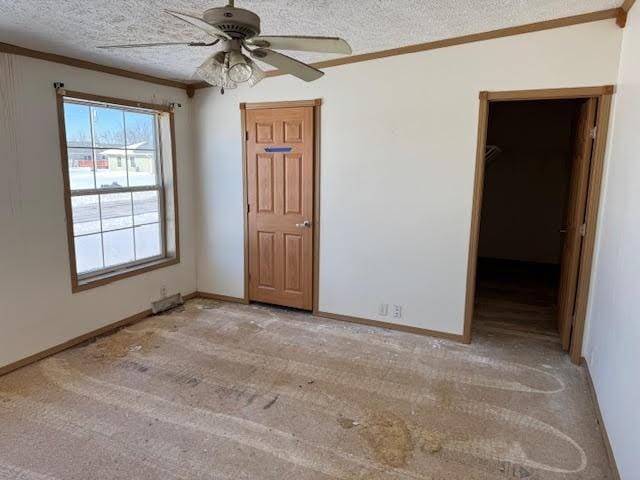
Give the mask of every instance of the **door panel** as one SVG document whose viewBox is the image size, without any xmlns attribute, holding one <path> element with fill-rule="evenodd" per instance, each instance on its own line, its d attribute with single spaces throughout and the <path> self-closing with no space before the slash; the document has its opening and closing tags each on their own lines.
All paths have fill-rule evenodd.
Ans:
<svg viewBox="0 0 640 480">
<path fill-rule="evenodd" d="M 274 160 L 273 155 L 257 155 L 257 184 L 256 186 L 258 194 L 257 211 L 263 213 L 274 213 L 275 196 L 274 187 Z"/>
<path fill-rule="evenodd" d="M 565 218 L 565 234 L 561 262 L 561 268 L 558 301 L 558 326 L 564 351 L 569 349 L 574 312 L 581 250 L 583 238 L 582 227 L 585 221 L 586 202 L 593 145 L 593 139 L 591 134 L 596 122 L 597 99 L 588 99 L 581 106 L 576 127 L 576 134 L 574 152 L 572 158 L 568 203 Z"/>
<path fill-rule="evenodd" d="M 299 143 L 303 142 L 302 133 L 303 128 L 301 122 L 294 121 L 284 122 L 284 141 L 288 143 Z"/>
<path fill-rule="evenodd" d="M 260 143 L 268 143 L 270 144 L 274 142 L 274 123 L 256 123 L 256 141 Z"/>
<path fill-rule="evenodd" d="M 304 240 L 301 235 L 284 234 L 285 258 L 286 265 L 285 268 L 285 283 L 284 287 L 286 291 L 301 293 L 302 291 L 302 275 L 303 253 L 302 244 Z"/>
<path fill-rule="evenodd" d="M 246 145 L 247 161 L 249 260 L 249 300 L 306 309 L 312 309 L 313 275 L 313 231 L 314 225 L 313 210 L 314 122 L 313 107 L 246 110 L 247 141 Z"/>
<path fill-rule="evenodd" d="M 275 240 L 276 234 L 273 232 L 258 232 L 258 262 L 259 268 L 258 283 L 258 287 L 261 288 L 275 289 L 276 285 L 274 280 L 275 260 Z"/>
<path fill-rule="evenodd" d="M 295 155 L 285 155 L 284 159 L 285 171 L 285 183 L 284 187 L 285 193 L 285 214 L 302 214 L 302 196 L 303 192 L 302 171 L 302 156 L 297 154 Z"/>
</svg>

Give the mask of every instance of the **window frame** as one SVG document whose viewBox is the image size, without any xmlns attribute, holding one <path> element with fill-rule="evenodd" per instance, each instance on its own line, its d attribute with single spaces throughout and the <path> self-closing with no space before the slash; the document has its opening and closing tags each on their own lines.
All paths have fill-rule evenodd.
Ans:
<svg viewBox="0 0 640 480">
<path fill-rule="evenodd" d="M 180 260 L 178 202 L 174 116 L 173 109 L 169 106 L 139 102 L 78 92 L 65 91 L 56 93 L 57 99 L 60 145 L 64 190 L 64 196 L 72 292 L 76 293 L 154 270 L 178 264 Z M 64 106 L 66 102 L 87 105 L 91 104 L 105 106 L 127 111 L 154 113 L 156 124 L 156 160 L 158 179 L 157 185 L 143 186 L 108 188 L 94 188 L 72 194 L 70 186 L 69 163 Z M 72 203 L 74 197 L 115 193 L 136 192 L 138 191 L 157 191 L 159 196 L 159 210 L 161 237 L 161 255 L 81 274 L 77 272 Z M 167 115 L 169 139 L 163 138 L 160 119 L 162 115 Z M 169 252 L 169 230 L 166 226 L 171 216 L 173 220 L 173 249 Z M 167 196 L 171 197 L 173 208 L 169 210 L 167 206 Z M 168 160 L 171 172 L 164 170 Z"/>
</svg>

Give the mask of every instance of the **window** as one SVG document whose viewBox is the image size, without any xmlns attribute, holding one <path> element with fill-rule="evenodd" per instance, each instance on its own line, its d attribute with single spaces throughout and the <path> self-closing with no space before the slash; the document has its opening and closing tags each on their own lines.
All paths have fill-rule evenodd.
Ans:
<svg viewBox="0 0 640 480">
<path fill-rule="evenodd" d="M 132 106 L 127 102 L 67 92 L 58 99 L 62 112 L 64 139 L 63 151 L 67 209 L 73 290 L 80 290 L 171 263 L 178 263 L 176 211 L 166 212 L 167 206 L 175 208 L 175 167 L 173 161 L 172 129 L 173 114 L 164 106 Z"/>
</svg>

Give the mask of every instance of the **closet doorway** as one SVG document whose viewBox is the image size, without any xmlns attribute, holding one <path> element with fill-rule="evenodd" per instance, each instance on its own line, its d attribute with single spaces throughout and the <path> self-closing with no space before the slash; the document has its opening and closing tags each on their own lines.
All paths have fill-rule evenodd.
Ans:
<svg viewBox="0 0 640 480">
<path fill-rule="evenodd" d="M 496 330 L 520 336 L 546 336 L 570 353 L 575 364 L 580 361 L 584 325 L 594 244 L 606 138 L 613 87 L 512 92 L 481 92 L 477 161 L 470 243 L 464 339 L 470 343 L 473 329 Z"/>
</svg>

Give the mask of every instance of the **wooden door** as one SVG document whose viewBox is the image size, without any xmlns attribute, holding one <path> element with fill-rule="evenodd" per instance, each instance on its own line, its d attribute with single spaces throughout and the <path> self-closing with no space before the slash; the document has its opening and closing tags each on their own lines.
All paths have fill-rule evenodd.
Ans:
<svg viewBox="0 0 640 480">
<path fill-rule="evenodd" d="M 312 310 L 313 274 L 313 238 L 314 220 L 313 216 L 314 156 L 314 107 L 294 107 L 296 108 L 250 109 L 246 111 L 247 138 L 246 142 L 248 201 L 249 267 L 249 300 Z"/>
<path fill-rule="evenodd" d="M 564 351 L 569 349 L 574 314 L 577 284 L 584 231 L 586 204 L 593 146 L 594 141 L 592 134 L 595 130 L 597 100 L 593 98 L 585 101 L 581 106 L 576 126 L 575 143 L 571 167 L 567 209 L 565 216 L 564 241 L 562 253 L 558 303 L 558 326 Z"/>
</svg>

